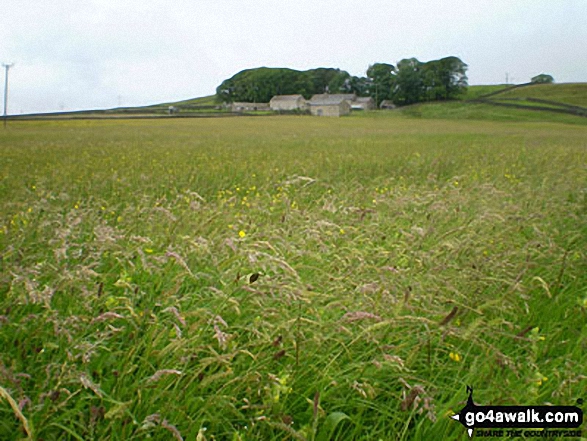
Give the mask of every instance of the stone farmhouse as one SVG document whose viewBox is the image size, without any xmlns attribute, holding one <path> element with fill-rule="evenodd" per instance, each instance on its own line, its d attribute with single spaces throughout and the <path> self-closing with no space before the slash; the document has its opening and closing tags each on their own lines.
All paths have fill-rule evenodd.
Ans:
<svg viewBox="0 0 587 441">
<path fill-rule="evenodd" d="M 339 117 L 344 115 L 348 115 L 351 111 L 351 100 L 345 97 L 345 95 L 335 95 L 321 94 L 319 95 L 314 95 L 309 102 L 310 110 L 311 114 L 317 116 L 324 116 Z"/>
<path fill-rule="evenodd" d="M 242 112 L 264 110 L 262 111 L 270 110 L 278 112 L 299 111 L 305 112 L 309 110 L 312 115 L 319 116 L 327 116 L 338 117 L 347 115 L 353 110 L 366 111 L 373 110 L 377 107 L 372 97 L 357 97 L 356 94 L 317 94 L 312 96 L 310 100 L 306 100 L 300 93 L 294 95 L 277 95 L 272 98 L 269 103 L 259 103 L 237 102 L 232 103 L 230 107 L 232 112 Z"/>
<path fill-rule="evenodd" d="M 308 105 L 307 102 L 302 95 L 298 94 L 299 95 L 279 95 L 275 96 L 271 99 L 269 103 L 271 110 L 276 111 L 294 111 L 298 110 L 303 111 L 308 109 Z"/>
<path fill-rule="evenodd" d="M 356 100 L 358 95 L 354 94 L 317 94 L 312 96 L 310 102 L 315 101 L 332 98 L 333 99 L 341 99 L 346 101 L 350 104 Z"/>
</svg>

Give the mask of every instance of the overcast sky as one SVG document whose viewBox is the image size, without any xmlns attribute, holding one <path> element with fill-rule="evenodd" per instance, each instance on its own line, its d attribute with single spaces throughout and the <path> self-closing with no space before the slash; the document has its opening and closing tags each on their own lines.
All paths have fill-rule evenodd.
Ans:
<svg viewBox="0 0 587 441">
<path fill-rule="evenodd" d="M 470 85 L 504 83 L 508 72 L 510 82 L 526 82 L 537 73 L 549 73 L 559 82 L 587 82 L 587 0 L 197 0 L 2 0 L 0 7 L 0 62 L 15 62 L 9 73 L 9 114 L 152 104 L 214 94 L 217 86 L 225 79 L 244 69 L 262 66 L 298 68 L 336 67 L 362 77 L 370 63 L 381 62 L 396 64 L 400 59 L 413 57 L 426 61 L 452 55 L 459 57 L 469 65 L 468 76 Z"/>
</svg>

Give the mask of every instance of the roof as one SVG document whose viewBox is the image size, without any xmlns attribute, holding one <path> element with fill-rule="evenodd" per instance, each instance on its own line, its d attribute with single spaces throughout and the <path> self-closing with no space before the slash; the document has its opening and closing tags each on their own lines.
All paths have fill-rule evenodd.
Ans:
<svg viewBox="0 0 587 441">
<path fill-rule="evenodd" d="M 304 99 L 302 95 L 300 94 L 296 94 L 294 95 L 277 95 L 272 97 L 271 101 L 294 101 L 300 99 Z"/>
<path fill-rule="evenodd" d="M 356 95 L 354 94 L 316 94 L 312 96 L 311 101 L 315 101 L 317 100 L 319 101 L 325 99 L 335 99 L 352 101 L 356 99 Z"/>
<path fill-rule="evenodd" d="M 358 103 L 368 103 L 374 101 L 372 97 L 357 97 L 354 101 Z"/>
<path fill-rule="evenodd" d="M 232 104 L 236 106 L 267 106 L 270 104 L 266 103 L 262 103 L 256 102 L 257 103 L 249 102 L 233 102 Z"/>
<path fill-rule="evenodd" d="M 343 102 L 348 101 L 347 99 L 338 95 L 328 95 L 314 95 L 309 103 L 311 106 L 324 105 L 339 105 Z"/>
</svg>

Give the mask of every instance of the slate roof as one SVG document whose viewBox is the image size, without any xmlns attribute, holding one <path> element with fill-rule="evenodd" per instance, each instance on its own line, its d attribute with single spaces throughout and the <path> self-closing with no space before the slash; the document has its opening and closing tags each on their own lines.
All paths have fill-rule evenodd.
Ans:
<svg viewBox="0 0 587 441">
<path fill-rule="evenodd" d="M 302 97 L 303 100 L 303 96 L 299 94 L 294 94 L 296 95 L 277 95 L 272 97 L 271 101 L 295 101 Z"/>
<path fill-rule="evenodd" d="M 331 94 L 317 94 L 319 95 L 314 95 L 311 99 L 309 103 L 311 105 L 339 105 L 343 101 L 348 101 L 355 95 Z"/>
<path fill-rule="evenodd" d="M 356 99 L 356 95 L 354 94 L 315 94 L 317 95 L 313 95 L 310 101 L 311 103 L 315 101 L 330 100 L 338 100 L 339 103 L 340 101 L 341 100 L 346 100 L 350 102 Z"/>
</svg>

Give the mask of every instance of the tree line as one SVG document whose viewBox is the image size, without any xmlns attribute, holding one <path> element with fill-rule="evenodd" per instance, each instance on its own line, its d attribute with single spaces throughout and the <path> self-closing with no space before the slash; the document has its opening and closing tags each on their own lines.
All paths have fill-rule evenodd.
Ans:
<svg viewBox="0 0 587 441">
<path fill-rule="evenodd" d="M 451 56 L 436 60 L 421 62 L 415 58 L 405 59 L 398 62 L 396 66 L 385 63 L 376 63 L 368 67 L 365 77 L 352 76 L 344 70 L 333 68 L 320 68 L 301 71 L 285 68 L 270 68 L 264 67 L 244 70 L 224 81 L 217 87 L 216 94 L 219 100 L 225 102 L 267 102 L 275 95 L 301 94 L 308 100 L 313 94 L 330 93 L 352 93 L 362 97 L 372 96 L 379 106 L 383 100 L 389 100 L 398 105 L 406 105 L 420 102 L 455 99 L 465 92 L 468 85 L 466 73 L 468 65 L 457 57 Z"/>
</svg>

